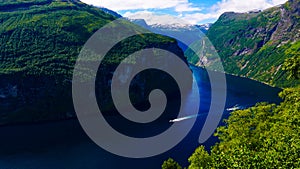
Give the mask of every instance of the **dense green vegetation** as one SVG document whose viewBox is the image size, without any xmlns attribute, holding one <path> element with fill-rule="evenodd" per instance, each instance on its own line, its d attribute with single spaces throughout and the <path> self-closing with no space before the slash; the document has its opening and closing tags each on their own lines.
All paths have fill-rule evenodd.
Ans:
<svg viewBox="0 0 300 169">
<path fill-rule="evenodd" d="M 300 121 L 300 87 L 297 88 L 289 88 L 280 93 L 280 96 L 284 101 L 279 105 L 263 103 L 259 103 L 254 107 L 243 110 L 240 110 L 232 112 L 228 120 L 225 120 L 226 125 L 218 128 L 217 132 L 215 134 L 221 141 L 212 147 L 210 152 L 207 152 L 203 146 L 201 146 L 195 150 L 194 154 L 188 159 L 190 163 L 188 169 L 213 168 L 300 168 Z M 165 162 L 164 169 L 170 169 L 177 163 L 169 160 Z"/>
<path fill-rule="evenodd" d="M 71 88 L 72 70 L 79 52 L 86 41 L 93 33 L 105 24 L 115 19 L 114 17 L 96 8 L 89 6 L 77 1 L 41 0 L 36 1 L 26 0 L 11 0 L 0 2 L 0 20 L 1 24 L 0 31 L 0 92 L 2 96 L 0 106 L 1 117 L 0 124 L 37 121 L 56 119 L 64 119 L 70 117 L 73 111 L 71 95 Z M 16 93 L 15 95 L 11 94 L 12 86 L 14 86 Z"/>
<path fill-rule="evenodd" d="M 71 85 L 74 65 L 77 58 L 83 46 L 93 33 L 109 22 L 115 20 L 118 16 L 111 15 L 109 11 L 90 6 L 75 0 L 40 0 L 36 1 L 30 0 L 6 0 L 0 2 L 0 20 L 1 24 L 0 31 L 0 102 L 0 124 L 5 124 L 56 119 L 66 119 L 74 116 Z M 105 60 L 106 68 L 100 71 L 104 77 L 110 73 L 111 67 L 115 67 L 127 55 L 144 48 L 159 47 L 173 52 L 183 57 L 183 53 L 177 45 L 176 40 L 157 35 L 152 34 L 148 35 L 138 35 L 120 43 L 110 51 Z M 140 28 L 128 22 L 128 30 L 134 30 L 138 31 Z M 107 88 L 107 78 L 102 87 Z"/>
<path fill-rule="evenodd" d="M 300 82 L 298 79 L 286 81 L 287 73 L 282 68 L 285 60 L 294 57 L 297 59 L 300 55 L 300 32 L 299 34 L 300 25 L 299 10 L 300 4 L 300 0 L 292 0 L 279 7 L 274 7 L 258 13 L 234 13 L 232 12 L 223 14 L 216 23 L 214 23 L 207 33 L 207 36 L 215 47 L 222 60 L 226 72 L 232 74 L 252 78 L 279 87 L 288 87 L 297 86 Z M 197 64 L 200 59 L 193 57 L 188 58 L 192 63 Z"/>
<path fill-rule="evenodd" d="M 19 72 L 26 72 L 26 74 L 43 75 L 66 75 L 69 79 L 72 73 L 72 69 L 80 50 L 89 37 L 97 30 L 110 21 L 116 18 L 94 7 L 89 6 L 77 1 L 42 0 L 38 1 L 6 1 L 1 4 L 3 8 L 7 6 L 16 8 L 9 8 L 9 11 L 4 10 L 0 10 L 0 18 L 1 22 L 0 35 L 1 46 L 0 47 L 0 73 L 5 73 L 7 74 Z M 174 40 L 159 36 L 156 38 L 140 38 L 137 42 L 138 45 L 124 44 L 129 47 L 132 46 L 133 50 L 147 44 L 153 43 L 157 44 L 162 43 L 166 44 L 170 42 L 174 43 Z M 27 6 L 24 10 L 17 7 Z M 125 49 L 120 51 L 115 55 L 124 52 Z M 130 47 L 129 52 L 133 52 Z M 109 62 L 115 62 L 113 59 Z M 129 28 L 133 26 L 128 25 Z"/>
<path fill-rule="evenodd" d="M 295 79 L 299 79 L 300 77 L 300 55 L 294 55 L 296 56 L 286 59 L 283 66 L 283 70 L 287 71 L 288 73 L 289 71 L 288 79 L 295 78 Z M 299 46 L 298 50 L 300 48 Z"/>
<path fill-rule="evenodd" d="M 162 165 L 162 169 L 182 169 L 182 167 L 175 161 L 171 158 L 169 158 L 169 159 L 165 161 Z"/>
<path fill-rule="evenodd" d="M 10 74 L 20 72 L 32 75 L 65 75 L 70 78 L 75 60 L 82 46 L 92 33 L 115 18 L 99 10 L 78 2 L 48 1 L 30 1 L 23 3 L 23 1 L 12 1 L 15 3 L 10 3 L 6 1 L 1 6 L 28 6 L 24 10 L 17 8 L 9 8 L 9 11 L 1 10 L 0 15 L 1 24 L 0 33 L 0 38 L 1 44 L 0 51 L 0 69 L 1 73 Z M 47 2 L 47 5 L 34 5 L 39 3 Z"/>
</svg>

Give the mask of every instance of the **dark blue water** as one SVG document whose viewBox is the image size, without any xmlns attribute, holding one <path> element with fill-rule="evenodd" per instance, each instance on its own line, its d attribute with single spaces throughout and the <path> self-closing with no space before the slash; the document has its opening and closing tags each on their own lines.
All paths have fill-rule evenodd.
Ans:
<svg viewBox="0 0 300 169">
<path fill-rule="evenodd" d="M 120 157 L 107 152 L 99 147 L 91 141 L 81 128 L 77 120 L 73 120 L 58 122 L 54 122 L 43 124 L 37 124 L 14 126 L 0 127 L 0 168 L 3 169 L 92 169 L 110 169 L 129 168 L 133 169 L 137 168 L 150 169 L 160 168 L 163 161 L 171 157 L 184 166 L 188 165 L 187 159 L 199 145 L 198 140 L 199 134 L 206 118 L 206 113 L 209 109 L 210 103 L 210 86 L 209 81 L 204 70 L 199 68 L 192 67 L 201 93 L 200 115 L 191 131 L 183 141 L 171 150 L 163 154 L 154 157 L 143 159 L 132 159 Z M 227 75 L 227 96 L 226 107 L 223 114 L 224 118 L 228 117 L 229 113 L 226 109 L 237 105 L 242 108 L 245 108 L 254 105 L 258 102 L 268 102 L 277 103 L 281 101 L 277 96 L 280 89 L 270 87 L 261 83 L 244 78 Z M 216 142 L 216 138 L 212 137 L 203 144 L 208 148 Z M 170 125 L 169 123 L 164 121 L 155 123 L 157 129 Z M 129 128 L 133 132 L 139 133 L 150 132 L 156 131 L 142 131 L 137 128 Z M 118 117 L 109 117 L 116 123 L 118 123 Z M 189 123 L 187 118 L 183 123 Z M 221 83 L 219 88 L 223 87 Z"/>
</svg>

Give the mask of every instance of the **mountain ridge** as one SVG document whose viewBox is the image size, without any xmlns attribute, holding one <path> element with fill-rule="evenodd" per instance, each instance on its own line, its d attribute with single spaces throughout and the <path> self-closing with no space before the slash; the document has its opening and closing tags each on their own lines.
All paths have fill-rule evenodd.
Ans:
<svg viewBox="0 0 300 169">
<path fill-rule="evenodd" d="M 72 85 L 73 69 L 77 58 L 83 46 L 92 35 L 103 26 L 118 18 L 98 8 L 80 2 L 76 0 L 40 0 L 36 1 L 12 0 L 1 2 L 0 19 L 1 24 L 0 31 L 0 42 L 1 40 L 0 52 L 0 125 L 6 124 L 50 120 L 66 119 L 75 117 L 75 112 L 73 108 L 72 95 Z M 173 52 L 184 59 L 183 53 L 177 45 L 176 41 L 170 38 L 156 35 L 138 35 L 133 37 L 129 41 L 125 41 L 119 44 L 119 49 L 112 50 L 106 60 L 107 69 L 101 69 L 101 73 L 106 77 L 112 74 L 108 71 L 115 67 L 126 54 L 131 54 L 140 48 L 144 48 L 159 47 Z M 107 104 L 105 111 L 109 111 L 113 106 L 104 100 L 101 100 Z M 99 81 L 99 85 L 106 84 L 101 87 L 108 88 L 108 81 Z M 145 84 L 136 82 L 135 90 L 141 87 Z M 127 28 L 135 28 L 137 27 L 128 23 Z M 143 96 L 135 94 L 135 97 L 141 100 Z"/>
<path fill-rule="evenodd" d="M 287 87 L 296 86 L 300 84 L 299 80 L 285 80 L 288 76 L 286 72 L 281 69 L 286 59 L 295 57 L 295 58 L 299 57 L 300 37 L 300 8 L 300 0 L 291 0 L 282 5 L 270 8 L 260 12 L 246 13 L 238 13 L 228 12 L 221 15 L 217 22 L 214 23 L 208 31 L 207 36 L 215 47 L 221 58 L 226 72 L 235 75 L 248 77 L 277 87 Z"/>
</svg>

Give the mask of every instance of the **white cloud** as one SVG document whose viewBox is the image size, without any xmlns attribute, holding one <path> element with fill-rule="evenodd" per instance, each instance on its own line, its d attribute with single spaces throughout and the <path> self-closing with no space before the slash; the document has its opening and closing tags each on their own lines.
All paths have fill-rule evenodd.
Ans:
<svg viewBox="0 0 300 169">
<path fill-rule="evenodd" d="M 178 12 L 190 12 L 201 11 L 202 9 L 203 8 L 196 7 L 191 3 L 182 3 L 184 4 L 180 4 L 175 7 L 175 11 Z"/>
<path fill-rule="evenodd" d="M 182 15 L 182 19 L 188 21 L 192 24 L 198 24 L 202 22 L 202 21 L 216 19 L 221 15 L 218 13 L 205 13 L 207 14 L 201 13 L 195 13 L 193 14 L 187 14 L 183 16 Z"/>
<path fill-rule="evenodd" d="M 288 1 L 286 0 L 273 0 L 270 2 L 274 5 L 282 4 Z"/>
<path fill-rule="evenodd" d="M 231 11 L 234 12 L 245 12 L 256 9 L 262 10 L 273 6 L 285 3 L 288 0 L 222 0 L 218 2 L 206 10 L 205 14 L 200 7 L 195 4 L 189 2 L 189 0 L 148 0 L 144 1 L 140 0 L 82 0 L 83 2 L 97 6 L 105 7 L 112 10 L 117 11 L 129 11 L 122 16 L 128 17 L 134 19 L 145 19 L 148 24 L 174 24 L 178 23 L 177 19 L 169 15 L 157 15 L 156 13 L 147 11 L 150 9 L 163 10 L 168 10 L 173 13 L 177 13 L 177 17 L 183 20 L 193 24 L 200 23 L 206 20 L 216 20 L 222 13 Z M 137 12 L 133 12 L 130 10 L 137 10 Z"/>
<path fill-rule="evenodd" d="M 92 4 L 96 6 L 99 6 L 104 7 L 113 10 L 117 11 L 126 10 L 133 10 L 152 9 L 163 9 L 180 7 L 184 6 L 186 8 L 178 8 L 181 9 L 184 11 L 187 10 L 189 11 L 195 9 L 199 10 L 198 9 L 194 7 L 190 7 L 191 4 L 186 0 L 145 0 L 147 1 L 139 0 L 80 0 L 83 2 L 88 4 Z"/>
<path fill-rule="evenodd" d="M 210 8 L 209 12 L 205 13 L 198 13 L 186 14 L 181 17 L 185 20 L 188 20 L 193 23 L 199 23 L 206 20 L 216 20 L 222 13 L 227 12 L 247 12 L 253 10 L 263 10 L 271 7 L 274 6 L 285 3 L 288 0 L 250 0 L 222 0 L 214 5 Z"/>
<path fill-rule="evenodd" d="M 212 10 L 215 12 L 221 13 L 230 11 L 239 12 L 245 12 L 256 9 L 261 10 L 272 7 L 273 6 L 278 5 L 283 3 L 288 0 L 250 0 L 244 1 L 238 0 L 221 0 L 223 1 L 219 2 L 213 6 L 212 5 Z"/>
<path fill-rule="evenodd" d="M 132 12 L 127 12 L 122 16 L 132 19 L 144 19 L 147 23 L 147 24 L 151 25 L 155 24 L 170 25 L 179 25 L 183 26 L 191 23 L 186 23 L 184 20 L 174 16 L 166 14 L 162 14 L 160 15 L 153 12 L 148 11 L 144 10 L 145 11 Z"/>
</svg>

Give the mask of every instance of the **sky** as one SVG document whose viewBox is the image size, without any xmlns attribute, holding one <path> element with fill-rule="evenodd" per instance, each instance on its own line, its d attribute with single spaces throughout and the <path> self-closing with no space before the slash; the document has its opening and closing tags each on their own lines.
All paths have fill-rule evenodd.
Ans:
<svg viewBox="0 0 300 169">
<path fill-rule="evenodd" d="M 145 19 L 148 25 L 158 24 L 162 24 L 166 25 L 171 24 L 200 24 L 211 23 L 215 22 L 222 13 L 227 12 L 247 12 L 253 10 L 261 10 L 284 3 L 288 0 L 80 0 L 83 2 L 92 5 L 100 7 L 104 7 L 117 12 L 123 16 L 133 19 Z"/>
</svg>

